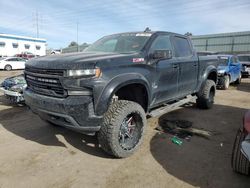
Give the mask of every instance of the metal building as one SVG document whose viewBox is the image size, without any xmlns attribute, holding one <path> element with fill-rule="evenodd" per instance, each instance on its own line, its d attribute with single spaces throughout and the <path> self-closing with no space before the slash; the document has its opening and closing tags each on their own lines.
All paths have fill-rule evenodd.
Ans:
<svg viewBox="0 0 250 188">
<path fill-rule="evenodd" d="M 238 54 L 246 53 L 250 53 L 250 31 L 245 32 L 222 33 L 220 34 L 202 35 L 192 36 L 193 45 L 197 51 L 210 51 L 223 53 Z"/>
<path fill-rule="evenodd" d="M 14 56 L 15 54 L 19 54 L 23 52 L 28 52 L 32 53 L 36 55 L 42 56 L 46 54 L 46 39 L 36 38 L 13 35 L 5 34 L 0 34 L 0 56 Z"/>
</svg>

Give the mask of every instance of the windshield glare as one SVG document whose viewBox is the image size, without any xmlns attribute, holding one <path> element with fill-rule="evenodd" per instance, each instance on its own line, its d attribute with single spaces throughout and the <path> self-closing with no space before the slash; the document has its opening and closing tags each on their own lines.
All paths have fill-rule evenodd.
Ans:
<svg viewBox="0 0 250 188">
<path fill-rule="evenodd" d="M 89 47 L 84 50 L 84 51 L 95 52 L 105 52 L 124 53 L 132 53 L 141 51 L 144 46 L 149 38 L 151 34 L 138 34 L 134 33 L 132 34 L 121 34 L 108 36 L 101 39 L 97 41 Z"/>
</svg>

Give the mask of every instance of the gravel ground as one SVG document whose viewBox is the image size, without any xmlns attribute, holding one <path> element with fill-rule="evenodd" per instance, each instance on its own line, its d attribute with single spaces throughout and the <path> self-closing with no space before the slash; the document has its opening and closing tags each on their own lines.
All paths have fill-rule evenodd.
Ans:
<svg viewBox="0 0 250 188">
<path fill-rule="evenodd" d="M 172 119 L 187 120 L 192 122 L 194 127 L 211 131 L 215 134 L 209 139 L 193 136 L 190 141 L 184 141 L 181 147 L 170 142 L 172 136 L 164 133 L 160 133 L 154 130 L 157 124 L 159 119 L 155 118 L 148 119 L 147 133 L 142 146 L 139 151 L 132 156 L 126 159 L 114 159 L 105 153 L 99 148 L 95 137 L 86 136 L 57 126 L 53 126 L 41 120 L 37 116 L 33 114 L 25 107 L 14 106 L 10 104 L 5 100 L 4 96 L 0 96 L 0 188 L 9 187 L 107 187 L 172 187 L 177 188 L 190 187 L 213 188 L 250 188 L 250 177 L 243 176 L 232 172 L 230 164 L 232 147 L 236 131 L 242 125 L 242 117 L 245 111 L 250 108 L 250 79 L 244 79 L 240 86 L 230 86 L 229 90 L 224 91 L 220 90 L 217 92 L 216 103 L 212 110 L 202 110 L 196 109 L 194 105 L 163 115 L 160 119 Z M 1 70 L 0 75 L 0 80 L 9 75 L 15 75 L 20 73 L 20 71 L 7 72 Z"/>
</svg>

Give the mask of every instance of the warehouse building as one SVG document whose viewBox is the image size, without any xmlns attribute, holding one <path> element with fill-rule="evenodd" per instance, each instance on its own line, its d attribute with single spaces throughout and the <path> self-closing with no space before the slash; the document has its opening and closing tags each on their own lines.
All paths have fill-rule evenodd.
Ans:
<svg viewBox="0 0 250 188">
<path fill-rule="evenodd" d="M 241 54 L 250 53 L 250 31 L 246 31 L 248 32 L 240 32 L 226 33 L 218 34 L 204 35 L 192 36 L 193 45 L 197 51 L 208 51 L 224 53 L 237 54 Z"/>
<path fill-rule="evenodd" d="M 14 56 L 15 54 L 19 54 L 23 52 L 29 52 L 34 54 L 40 56 L 46 55 L 46 39 L 27 37 L 14 35 L 4 34 L 0 34 L 0 56 Z"/>
</svg>

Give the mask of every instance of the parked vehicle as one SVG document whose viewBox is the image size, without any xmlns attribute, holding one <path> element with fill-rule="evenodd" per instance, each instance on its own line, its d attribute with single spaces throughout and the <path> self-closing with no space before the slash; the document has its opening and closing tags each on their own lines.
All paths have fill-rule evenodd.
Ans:
<svg viewBox="0 0 250 188">
<path fill-rule="evenodd" d="M 250 109 L 244 116 L 243 121 L 243 125 L 238 131 L 235 140 L 232 154 L 232 158 L 231 163 L 232 161 L 232 166 L 233 170 L 239 173 L 247 175 L 250 175 Z"/>
<path fill-rule="evenodd" d="M 6 97 L 8 99 L 13 103 L 18 103 L 16 104 L 22 103 L 24 102 L 23 91 L 26 87 L 27 85 L 23 74 L 20 75 L 11 77 L 5 79 L 0 85 L 0 92 L 2 92 Z"/>
<path fill-rule="evenodd" d="M 57 54 L 61 54 L 61 49 L 55 49 L 57 50 L 52 50 L 51 53 L 52 55 L 55 54 L 53 55 Z"/>
<path fill-rule="evenodd" d="M 22 52 L 21 54 L 17 54 L 14 56 L 19 57 L 26 59 L 30 59 L 36 57 L 36 55 L 35 55 L 30 52 Z"/>
<path fill-rule="evenodd" d="M 25 101 L 28 106 L 44 120 L 87 134 L 93 134 L 97 133 L 99 142 L 104 151 L 116 157 L 127 157 L 137 150 L 145 133 L 146 121 L 146 114 L 158 109 L 165 104 L 171 103 L 185 98 L 189 95 L 193 95 L 197 96 L 197 105 L 199 108 L 208 109 L 212 107 L 216 90 L 217 74 L 217 57 L 199 57 L 193 49 L 192 43 L 188 37 L 170 32 L 133 32 L 127 33 L 116 34 L 104 37 L 80 53 L 64 54 L 56 56 L 49 56 L 33 59 L 28 62 L 25 69 L 25 77 L 28 85 L 24 92 Z"/>
<path fill-rule="evenodd" d="M 22 58 L 16 57 L 6 57 L 4 58 L 0 58 L 0 69 L 6 70 L 9 71 L 15 69 L 24 69 L 25 67 L 26 60 Z"/>
<path fill-rule="evenodd" d="M 246 77 L 250 76 L 250 54 L 240 54 L 242 55 L 238 55 L 239 61 L 241 62 L 242 66 L 242 76 Z"/>
<path fill-rule="evenodd" d="M 217 82 L 218 87 L 219 87 L 225 90 L 229 88 L 230 83 L 240 84 L 241 80 L 241 68 L 242 70 L 241 64 L 238 59 L 237 56 L 233 55 L 219 55 L 218 57 L 219 61 L 218 70 L 218 84 Z"/>
</svg>

